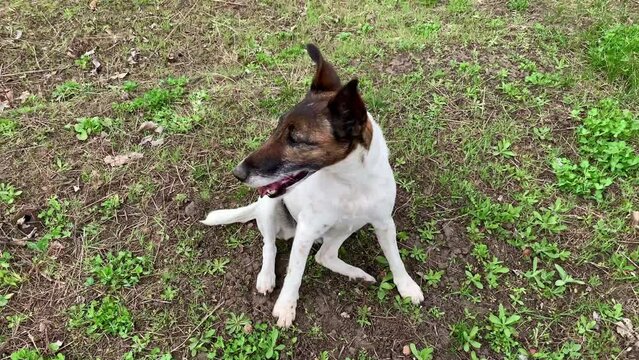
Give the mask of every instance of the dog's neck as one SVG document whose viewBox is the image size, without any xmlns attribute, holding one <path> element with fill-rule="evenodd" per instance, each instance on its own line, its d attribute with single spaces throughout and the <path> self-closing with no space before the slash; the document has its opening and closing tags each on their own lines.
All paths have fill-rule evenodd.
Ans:
<svg viewBox="0 0 639 360">
<path fill-rule="evenodd" d="M 372 129 L 372 135 L 368 148 L 360 144 L 355 147 L 347 157 L 337 163 L 320 170 L 325 172 L 341 180 L 351 182 L 365 179 L 378 170 L 378 166 L 388 163 L 388 149 L 379 126 L 369 113 L 368 120 Z"/>
</svg>

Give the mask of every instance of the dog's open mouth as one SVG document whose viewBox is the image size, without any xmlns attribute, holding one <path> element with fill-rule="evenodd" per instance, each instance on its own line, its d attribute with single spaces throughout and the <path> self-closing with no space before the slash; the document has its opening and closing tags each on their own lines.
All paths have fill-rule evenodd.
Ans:
<svg viewBox="0 0 639 360">
<path fill-rule="evenodd" d="M 297 173 L 285 176 L 285 177 L 277 181 L 267 185 L 258 188 L 259 196 L 268 196 L 272 198 L 279 196 L 285 193 L 288 187 L 292 186 L 305 178 L 309 175 L 309 171 L 302 171 Z"/>
</svg>

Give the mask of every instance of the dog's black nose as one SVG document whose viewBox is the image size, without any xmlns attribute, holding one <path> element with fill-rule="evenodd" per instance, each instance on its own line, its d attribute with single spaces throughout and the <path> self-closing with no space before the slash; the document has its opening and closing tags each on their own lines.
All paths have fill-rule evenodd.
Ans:
<svg viewBox="0 0 639 360">
<path fill-rule="evenodd" d="M 248 175 L 248 171 L 246 167 L 243 163 L 241 163 L 232 171 L 233 175 L 239 180 L 241 181 L 245 181 L 247 179 Z"/>
</svg>

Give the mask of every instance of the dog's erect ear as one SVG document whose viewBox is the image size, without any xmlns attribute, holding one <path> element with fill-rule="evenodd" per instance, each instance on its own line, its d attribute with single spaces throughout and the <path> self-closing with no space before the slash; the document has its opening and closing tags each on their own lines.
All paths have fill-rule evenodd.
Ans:
<svg viewBox="0 0 639 360">
<path fill-rule="evenodd" d="M 316 71 L 311 86 L 311 91 L 314 92 L 335 91 L 339 89 L 341 85 L 339 77 L 331 64 L 324 60 L 319 49 L 314 44 L 307 44 L 307 52 L 316 65 Z"/>
<path fill-rule="evenodd" d="M 358 91 L 358 79 L 353 79 L 340 89 L 334 97 L 329 101 L 328 106 L 330 113 L 330 119 L 335 137 L 339 140 L 351 140 L 355 138 L 361 137 L 365 125 L 367 121 L 367 112 L 363 101 Z"/>
</svg>

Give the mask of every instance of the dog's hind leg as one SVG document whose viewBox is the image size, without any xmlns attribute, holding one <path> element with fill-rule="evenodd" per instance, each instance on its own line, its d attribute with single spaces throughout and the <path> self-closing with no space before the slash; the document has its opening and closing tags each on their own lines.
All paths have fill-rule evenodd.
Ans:
<svg viewBox="0 0 639 360">
<path fill-rule="evenodd" d="M 323 242 L 315 257 L 316 262 L 333 271 L 348 277 L 351 279 L 356 280 L 360 279 L 369 282 L 376 282 L 375 278 L 359 268 L 346 263 L 338 257 L 338 253 L 339 249 L 345 240 L 351 235 L 352 231 L 348 231 L 344 229 L 332 229 L 323 235 Z"/>
<path fill-rule="evenodd" d="M 393 279 L 401 296 L 410 298 L 414 304 L 418 304 L 424 300 L 424 296 L 422 291 L 418 284 L 413 280 L 407 272 L 400 256 L 396 240 L 396 228 L 393 219 L 389 219 L 373 224 L 374 229 L 379 243 L 386 258 L 389 264 L 390 269 L 393 275 Z"/>
</svg>

